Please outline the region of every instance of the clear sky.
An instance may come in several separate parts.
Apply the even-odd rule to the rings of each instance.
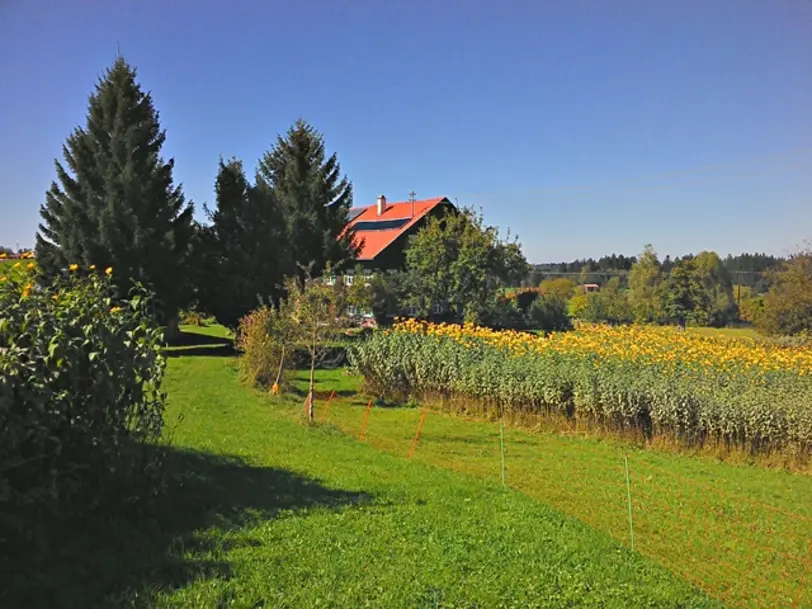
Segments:
[[[540,262],[615,253],[636,254],[650,241],[662,255],[712,249],[722,254],[752,251],[786,254],[812,236],[812,4],[809,0],[585,1],[374,0],[184,1],[0,1],[0,244],[31,246],[44,193],[54,176],[53,161],[71,130],[85,120],[87,98],[97,78],[120,51],[137,68],[142,85],[152,92],[168,137],[164,155],[176,158],[176,178],[202,213],[202,203],[214,204],[213,183],[219,155],[240,157],[252,173],[257,158],[300,116],[322,131],[355,187],[355,205],[372,204],[379,193],[404,201],[413,188],[419,199],[442,195],[483,209],[487,220],[519,235],[530,262]]]

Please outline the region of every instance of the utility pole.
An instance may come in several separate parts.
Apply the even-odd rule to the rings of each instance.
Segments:
[[[414,217],[414,213],[415,198],[416,194],[412,189],[409,194],[409,201],[411,204],[411,217]]]

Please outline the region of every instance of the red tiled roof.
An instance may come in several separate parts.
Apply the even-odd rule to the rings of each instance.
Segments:
[[[372,230],[356,229],[356,242],[362,245],[358,258],[362,260],[372,260],[422,218],[441,203],[450,201],[443,197],[413,202],[387,202],[385,211],[379,216],[377,212],[377,204],[365,207],[348,223],[347,227],[352,227],[361,222],[391,221],[403,219],[409,220],[397,228]]]

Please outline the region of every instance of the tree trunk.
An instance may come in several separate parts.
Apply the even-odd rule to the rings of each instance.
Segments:
[[[314,379],[315,369],[315,365],[316,359],[314,355],[311,358],[311,362],[309,384],[309,393],[308,418],[310,422],[313,422],[315,417],[315,409],[314,404],[315,398],[314,391],[315,383]]]
[[[284,360],[285,352],[285,348],[284,346],[281,348],[280,361],[276,378],[275,383],[277,385],[280,383]]]
[[[177,315],[173,315],[167,320],[167,324],[164,331],[164,340],[170,344],[177,342],[181,335],[179,324],[179,319]]]

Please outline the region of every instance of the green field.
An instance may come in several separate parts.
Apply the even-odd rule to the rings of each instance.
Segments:
[[[0,606],[17,607],[448,607],[707,607],[723,601],[731,606],[809,606],[809,541],[812,537],[812,480],[807,477],[662,453],[628,450],[622,444],[575,436],[533,433],[508,426],[505,430],[507,488],[502,487],[498,424],[429,412],[412,461],[407,458],[421,413],[417,408],[373,406],[363,443],[358,439],[368,399],[359,393],[359,381],[340,370],[319,372],[320,396],[337,391],[324,422],[309,428],[301,414],[305,386],[302,374],[285,397],[275,398],[239,385],[235,360],[220,328],[202,328],[171,352],[168,373],[167,435],[172,438],[165,492],[152,500],[104,504],[78,515],[40,520],[20,514],[26,539],[0,555]],[[624,460],[629,452],[636,552],[631,552]],[[316,404],[319,418],[327,402],[322,398]]]
[[[619,442],[568,434],[536,433],[506,426],[504,433],[506,478],[508,485],[596,528],[627,546],[631,545],[624,457],[629,456],[635,550],[733,606],[773,607],[809,605],[812,601],[809,590],[812,556],[812,477],[748,466],[731,465],[708,459],[633,448]],[[469,420],[432,411],[427,415],[413,461],[498,481],[501,475],[499,426],[496,422]],[[422,413],[414,408],[373,408],[367,423],[366,442],[377,449],[402,458],[407,457]],[[327,420],[350,435],[360,436],[365,402],[361,397],[354,399],[340,398],[331,404]]]
[[[198,353],[172,357],[169,364],[167,430],[174,443],[167,462],[171,472],[164,495],[127,504],[103,504],[78,515],[27,522],[26,543],[16,543],[0,555],[0,605],[6,607],[382,607],[714,607],[703,594],[667,570],[624,548],[610,537],[515,490],[505,489],[493,477],[462,473],[386,453],[326,425],[310,428],[297,419],[301,401],[296,393],[275,401],[238,383],[234,360],[221,354],[206,356]],[[339,389],[352,393],[354,380],[342,377]],[[344,403],[335,410],[339,414],[355,408]]]
[[[733,327],[723,328],[701,327],[690,327],[686,330],[690,333],[693,333],[704,336],[730,338],[755,340],[765,338],[760,334],[753,327]]]

